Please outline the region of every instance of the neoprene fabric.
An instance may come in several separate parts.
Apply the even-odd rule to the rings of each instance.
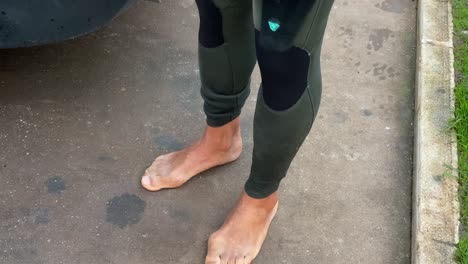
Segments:
[[[211,14],[201,15],[201,20],[210,20],[217,16],[217,12],[221,13],[222,30],[224,42],[216,47],[207,47],[200,43],[199,46],[199,58],[200,76],[202,85],[201,90],[201,94],[204,100],[204,110],[207,116],[207,122],[209,126],[217,127],[225,124],[231,121],[240,115],[241,110],[250,92],[250,77],[256,61],[255,50],[254,29],[252,25],[252,5],[250,1],[243,0],[239,1],[215,1],[211,2],[216,6],[218,11],[213,14],[212,18]],[[210,5],[199,3],[212,0],[198,0],[199,14],[204,14],[212,10],[203,10],[203,8]],[[211,23],[211,21],[200,22],[200,27]],[[211,30],[207,29],[201,27],[200,32]],[[199,35],[205,35],[205,33],[199,33]]]
[[[280,51],[284,51],[292,47],[294,39],[304,22],[305,17],[306,17],[314,4],[318,0],[264,0],[261,5],[261,13],[262,11],[259,42],[263,46],[270,49],[274,49]]]
[[[201,90],[208,125],[215,127],[223,126],[238,117],[250,91],[249,87],[250,77],[257,57],[261,73],[262,81],[258,96],[254,120],[254,148],[251,172],[244,188],[248,195],[255,198],[264,198],[278,190],[281,180],[285,177],[291,163],[311,128],[320,103],[321,91],[320,51],[329,13],[334,0],[246,0],[196,0],[200,15],[199,48],[200,75],[202,84]]]

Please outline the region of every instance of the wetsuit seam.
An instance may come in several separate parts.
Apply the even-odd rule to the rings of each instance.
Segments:
[[[313,58],[311,57],[309,51],[309,72],[307,76],[307,84],[306,89],[311,107],[312,109],[312,118],[310,122],[311,123],[310,126],[314,125],[313,124],[313,122],[318,111],[318,110],[314,104],[310,90],[310,80],[311,70],[313,66],[312,64],[313,60],[312,60]]]
[[[227,45],[226,54],[229,65],[230,73],[232,82],[231,85],[231,94],[235,94],[235,84],[234,73],[233,69],[232,64],[230,53],[230,45],[226,42]],[[236,96],[235,99],[235,108],[238,109],[239,107],[238,100],[238,96]],[[231,119],[234,115],[235,110],[231,110],[230,115]]]
[[[223,26],[222,30],[224,41],[225,39],[224,45],[225,43],[225,52],[229,66],[230,73],[231,77],[231,95],[234,94],[235,87],[234,82],[235,82],[233,68],[230,54],[231,48],[228,41],[226,40],[225,27],[224,19],[225,19],[224,15],[222,11],[227,9],[236,8],[236,6],[229,6],[221,7],[219,6],[214,2],[220,11],[222,19]],[[228,122],[232,121],[234,116],[235,110],[231,109],[229,113],[228,114],[229,118]],[[235,100],[235,109],[239,108],[238,98],[236,95]]]
[[[305,48],[305,46],[308,42],[310,36],[313,28],[315,26],[318,15],[318,13],[323,2],[323,0],[319,0],[319,2],[316,10],[314,16],[313,20],[309,28],[303,44],[302,43],[302,48]]]
[[[307,92],[310,104],[312,109],[312,114],[314,118],[316,114],[316,112],[315,105],[314,105],[311,94],[310,95],[310,90],[308,88],[310,87],[307,87]],[[311,122],[313,122],[313,118],[314,119],[313,117]]]

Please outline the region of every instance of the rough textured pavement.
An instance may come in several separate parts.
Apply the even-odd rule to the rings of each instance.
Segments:
[[[196,47],[197,12],[193,0],[163,1],[138,1],[105,29],[82,38],[57,45],[29,49],[0,50],[0,263],[97,263],[155,263],[168,264],[203,263],[207,238],[222,222],[237,198],[249,171],[252,147],[252,121],[257,88],[260,81],[257,70],[253,78],[254,91],[249,99],[242,116],[245,151],[238,162],[212,170],[197,177],[178,190],[149,193],[140,188],[139,179],[146,166],[158,155],[186,146],[201,134],[204,123],[199,90]],[[359,1],[337,0],[329,23],[323,54],[324,95],[317,122],[297,157],[282,187],[280,209],[257,263],[410,263],[410,238],[415,39],[415,2],[407,0],[371,0]]]

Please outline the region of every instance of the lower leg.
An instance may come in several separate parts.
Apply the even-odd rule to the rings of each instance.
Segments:
[[[265,80],[274,76],[289,75],[293,78],[303,78],[307,81],[308,71],[302,77],[296,70],[286,74],[287,69],[277,67],[284,72],[265,73],[270,66],[285,65],[279,61],[273,61],[265,68],[262,60],[259,56],[259,63],[262,74],[263,86],[259,91],[254,121],[254,147],[251,174],[239,201],[220,229],[210,237],[206,264],[244,263],[250,264],[259,252],[264,241],[272,219],[276,213],[278,200],[278,189],[281,179],[285,176],[291,162],[310,129],[315,115],[314,107],[308,90],[303,87],[295,103],[289,103],[288,108],[282,111],[278,109],[272,109],[277,105],[265,103],[265,95],[273,93],[271,83],[278,83]],[[293,89],[292,82],[288,82],[282,88]],[[295,70],[292,60],[288,65],[288,69]],[[279,93],[269,99],[278,100]],[[309,62],[308,54],[304,52],[307,58]],[[321,89],[316,84],[315,89]],[[281,106],[287,105],[282,101]],[[286,55],[294,54],[293,52]]]

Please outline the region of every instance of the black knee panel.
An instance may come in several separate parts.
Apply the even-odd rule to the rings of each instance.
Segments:
[[[210,0],[195,0],[198,7],[200,19],[199,37],[199,41],[204,47],[209,48],[213,48],[222,45],[224,42],[223,29],[222,16],[221,12],[217,6]]]
[[[280,111],[288,109],[296,103],[304,92],[308,84],[308,76],[310,60],[308,52],[302,49],[296,47],[292,47],[282,52],[266,48],[262,45],[257,31],[256,46],[257,58],[261,73],[263,90],[263,96],[266,104],[274,110]]]

